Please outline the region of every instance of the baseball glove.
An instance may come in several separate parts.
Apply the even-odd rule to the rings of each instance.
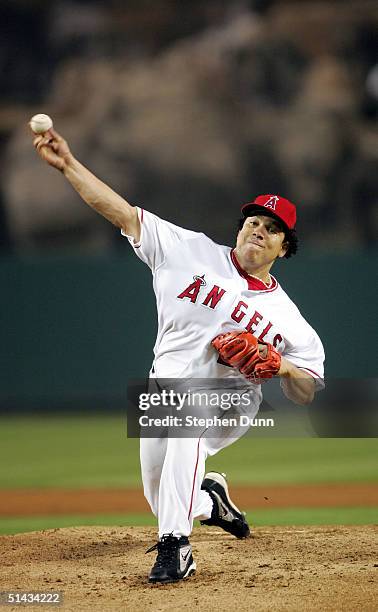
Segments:
[[[236,368],[249,380],[255,380],[261,378],[271,378],[277,374],[281,365],[281,357],[271,344],[258,339],[249,332],[245,331],[234,331],[216,336],[212,341],[212,345],[218,352],[222,360],[228,365]]]

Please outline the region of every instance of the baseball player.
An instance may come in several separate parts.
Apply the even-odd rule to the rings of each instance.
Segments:
[[[270,272],[275,259],[295,255],[297,247],[295,231],[296,207],[289,200],[277,195],[261,195],[243,206],[235,247],[231,248],[217,244],[203,234],[181,228],[127,202],[88,170],[72,155],[66,142],[54,129],[34,138],[34,145],[42,159],[61,171],[87,204],[119,228],[138,256],[151,269],[158,313],[158,330],[150,379],[157,387],[161,379],[207,379],[230,383],[248,394],[250,415],[255,417],[262,399],[260,380],[278,375],[284,395],[301,406],[311,402],[317,389],[322,387],[324,354],[320,339]],[[206,525],[215,525],[238,538],[248,538],[250,530],[244,515],[231,500],[225,476],[215,472],[205,473],[206,459],[240,437],[246,431],[236,427],[224,435],[215,436],[140,438],[140,456],[144,493],[159,524],[159,540],[150,550],[158,550],[148,581],[162,583],[178,581],[191,575],[196,568],[189,539],[195,517]]]

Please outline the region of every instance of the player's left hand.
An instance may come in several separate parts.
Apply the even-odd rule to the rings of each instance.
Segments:
[[[270,378],[278,374],[281,366],[281,357],[271,344],[258,339],[249,332],[245,331],[233,331],[225,334],[221,334],[215,337],[212,342],[213,347],[218,351],[221,358],[226,364],[237,368],[248,380],[255,380],[261,378]]]

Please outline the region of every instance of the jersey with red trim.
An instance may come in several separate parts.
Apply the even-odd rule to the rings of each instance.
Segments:
[[[157,378],[239,378],[246,382],[243,376],[236,370],[218,362],[218,354],[211,344],[212,339],[219,334],[234,330],[248,330],[258,338],[272,344],[288,360],[314,377],[318,385],[322,386],[324,354],[322,344],[317,334],[273,276],[270,285],[264,284],[261,280],[247,274],[240,266],[233,250],[229,247],[217,244],[203,234],[182,228],[164,220],[153,214],[138,208],[138,213],[141,224],[141,237],[137,244],[132,237],[127,236],[138,257],[150,267],[153,277],[153,285],[156,296],[158,319],[158,331],[154,351],[155,356],[152,371]]]

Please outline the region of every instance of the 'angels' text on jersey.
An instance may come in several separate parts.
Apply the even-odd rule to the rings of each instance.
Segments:
[[[197,303],[198,297],[201,304],[214,310],[218,306],[220,301],[225,294],[226,290],[214,284],[209,292],[208,289],[202,302],[203,294],[199,295],[201,291],[201,287],[206,286],[205,275],[195,275],[192,282],[178,295],[178,299],[189,299],[193,304]],[[263,329],[257,336],[259,340],[267,341],[266,337],[268,333],[273,327],[273,322],[264,320],[264,316],[256,310],[249,319],[250,313],[248,310],[248,304],[242,300],[239,300],[230,315],[230,318],[237,323],[241,323],[243,320],[243,325],[246,330],[256,335],[256,331],[262,321]],[[276,332],[271,340],[271,344],[277,349],[282,342],[282,335]]]

